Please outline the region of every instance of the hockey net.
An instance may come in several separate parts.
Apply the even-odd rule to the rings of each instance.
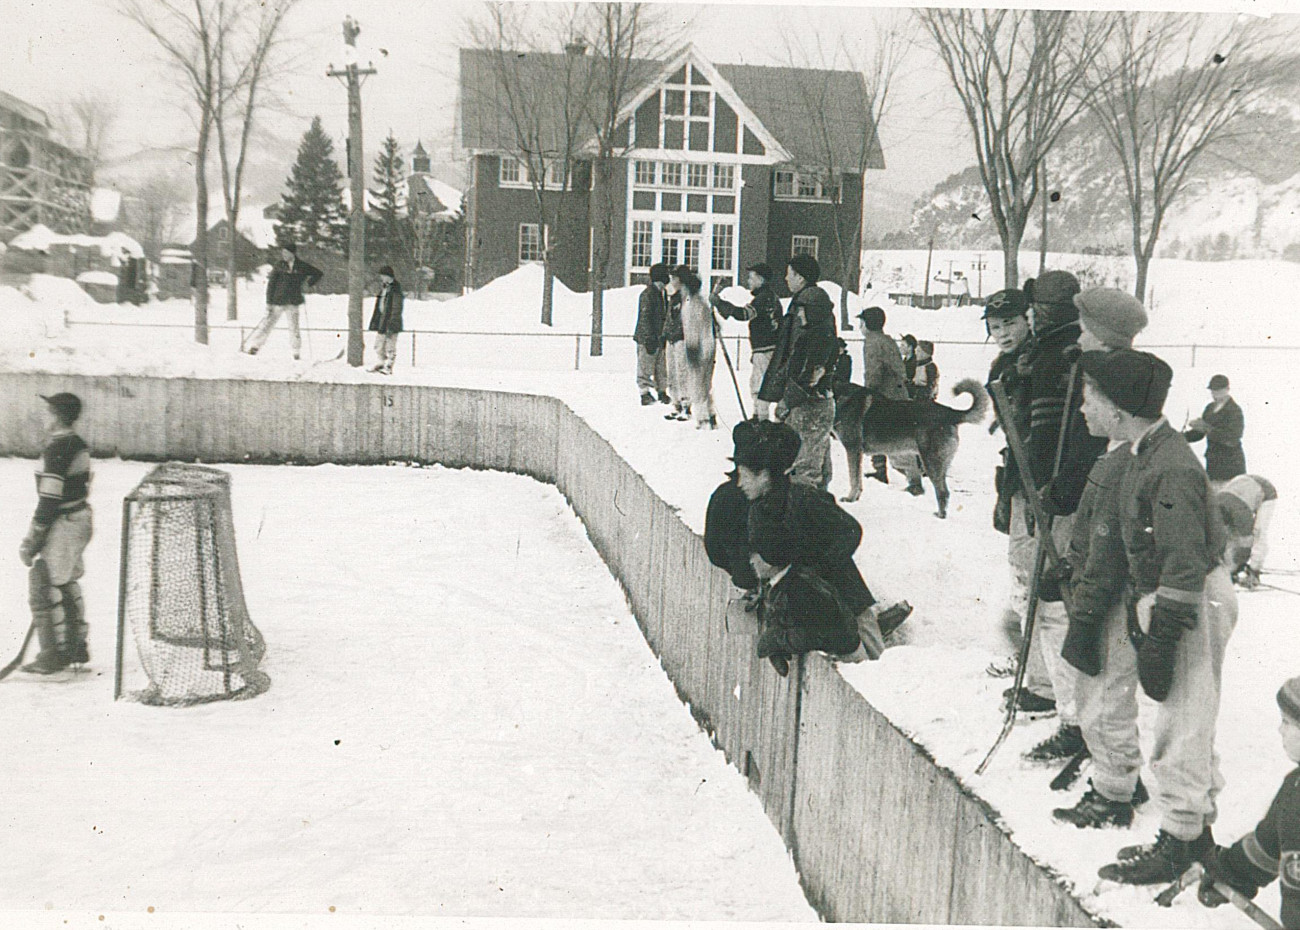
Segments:
[[[270,678],[257,668],[265,653],[265,641],[247,614],[237,559],[229,473],[205,466],[169,463],[154,468],[124,500],[123,511],[115,697],[121,697],[128,670],[146,686],[124,695],[149,704],[183,706],[213,701],[253,697],[269,688]],[[133,641],[140,668],[125,668],[127,637]]]

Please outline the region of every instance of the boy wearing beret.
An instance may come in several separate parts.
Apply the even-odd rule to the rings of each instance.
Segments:
[[[1279,878],[1281,890],[1281,924],[1288,930],[1300,930],[1300,767],[1285,777],[1265,816],[1253,830],[1228,848],[1218,847],[1208,863],[1198,896],[1206,907],[1216,907],[1227,901],[1213,886],[1217,880],[1252,898],[1261,887]],[[1300,763],[1300,677],[1285,681],[1277,695],[1282,718],[1280,729],[1284,752],[1292,762]]]
[[[1225,646],[1236,621],[1236,595],[1221,560],[1225,539],[1207,477],[1184,439],[1163,417],[1162,410],[1173,375],[1169,366],[1154,355],[1128,349],[1082,353],[1085,416],[1089,429],[1130,444],[1131,456],[1119,487],[1119,527],[1128,569],[1128,634],[1137,650],[1133,660],[1138,684],[1160,706],[1154,720],[1151,765],[1162,816],[1156,842],[1120,849],[1116,861],[1099,870],[1100,878],[1127,884],[1174,882],[1193,861],[1205,861],[1214,845],[1209,828],[1217,813],[1215,799],[1223,784],[1214,745]],[[1104,658],[1110,676],[1131,681],[1125,650],[1113,647]],[[1134,767],[1131,758],[1121,768]]]
[[[42,467],[36,476],[38,503],[27,534],[20,547],[20,559],[29,569],[29,603],[41,650],[35,661],[23,666],[25,672],[46,675],[56,673],[69,665],[89,662],[81,591],[77,581],[84,573],[83,554],[92,534],[92,516],[88,500],[91,475],[89,448],[73,428],[83,408],[78,396],[65,392],[42,398],[48,406],[47,430],[50,439],[43,452]]]

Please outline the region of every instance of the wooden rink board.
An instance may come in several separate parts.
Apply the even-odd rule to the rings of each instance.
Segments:
[[[97,457],[218,463],[369,464],[413,462],[521,473],[557,486],[582,520],[597,551],[622,585],[642,631],[683,701],[733,766],[745,775],[792,854],[807,895],[824,919],[832,921],[1045,926],[1099,926],[1063,883],[1020,851],[997,823],[996,814],[872,707],[820,655],[805,656],[784,679],[754,656],[752,636],[728,634],[723,624],[730,579],[709,563],[701,540],[606,441],[558,399],[543,396],[424,386],[0,373],[0,454],[33,458],[41,453],[44,405],[39,396],[69,389],[82,397],[86,410],[78,429]]]

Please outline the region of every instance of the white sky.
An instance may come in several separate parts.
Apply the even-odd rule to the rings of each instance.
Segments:
[[[367,81],[363,93],[367,163],[390,128],[405,147],[420,138],[435,156],[450,146],[456,106],[457,48],[467,43],[465,23],[482,5],[468,0],[303,0],[290,25],[296,40],[295,72],[283,88],[283,109],[266,117],[263,126],[267,177],[252,195],[278,191],[299,138],[314,114],[321,115],[341,157],[347,106],[341,84],[324,76],[329,63],[341,63],[341,21],[350,11],[361,20],[363,58],[372,57],[379,73]],[[0,32],[0,88],[52,111],[74,95],[98,90],[119,101],[117,157],[128,162],[147,149],[179,171],[185,168],[183,149],[161,157],[156,154],[189,139],[188,119],[176,104],[175,81],[160,65],[156,46],[141,30],[99,0],[0,0],[5,27]],[[936,61],[923,49],[917,49],[895,86],[895,104],[882,129],[888,169],[869,176],[869,187],[915,196],[971,162],[969,132]],[[694,20],[687,35],[712,61],[786,64],[786,37],[817,32],[827,36],[865,34],[874,5],[859,0],[818,6],[740,3],[674,4]],[[1236,1],[1183,0],[1159,5],[1202,11],[1282,11],[1286,0]],[[1133,7],[1135,3],[1083,1],[1069,6]]]

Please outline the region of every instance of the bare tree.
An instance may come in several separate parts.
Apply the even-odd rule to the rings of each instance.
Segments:
[[[300,0],[259,0],[255,3],[239,2],[229,11],[233,27],[225,42],[218,63],[218,92],[214,117],[222,179],[222,192],[230,244],[226,257],[227,295],[227,320],[238,320],[236,244],[244,172],[255,121],[263,106],[265,81],[274,76],[281,63],[277,55],[282,46],[282,28],[285,18]],[[237,143],[230,139],[232,128],[238,131]]]
[[[1030,213],[1041,190],[1040,164],[1071,122],[1087,104],[1087,93],[1082,91],[1083,78],[1107,37],[1110,22],[1104,15],[1063,11],[1012,9],[967,10],[930,8],[917,11],[920,21],[935,47],[961,103],[973,136],[978,167],[1004,253],[1006,288],[1019,285],[1018,253]]]
[[[150,259],[157,261],[163,247],[179,234],[179,221],[183,214],[187,196],[183,180],[172,174],[159,171],[147,176],[127,193],[128,207],[126,213],[129,232],[140,241]]]
[[[585,57],[585,44],[579,31],[581,11],[578,4],[547,5],[539,11],[525,4],[491,3],[484,18],[469,23],[468,30],[476,53],[486,56],[486,72],[476,84],[469,82],[466,92],[487,96],[477,102],[500,116],[508,142],[508,156],[516,158],[530,188],[537,213],[544,273],[541,322],[551,326],[554,276],[553,261],[565,220],[573,208],[571,195],[580,148],[586,136],[583,124],[593,72]]]
[[[227,39],[233,24],[232,8],[239,0],[121,0],[120,12],[140,27],[157,42],[170,69],[179,76],[196,134],[193,165],[195,185],[196,231],[193,259],[192,291],[195,317],[195,342],[208,344],[208,218],[209,196],[207,169],[212,133],[222,92],[219,73]]]
[[[1193,165],[1205,154],[1241,137],[1245,130],[1246,116],[1295,69],[1295,57],[1282,55],[1277,36],[1263,20],[1195,14],[1115,12],[1109,38],[1087,72],[1083,93],[1122,169],[1131,225],[1131,247],[1136,266],[1135,296],[1144,300],[1151,260],[1168,210],[1186,190]]]
[[[809,131],[808,137],[817,152],[817,165],[803,166],[817,171],[832,205],[838,282],[841,286],[841,329],[851,329],[848,308],[848,293],[857,291],[864,218],[865,171],[878,165],[881,154],[879,131],[893,101],[889,92],[907,51],[915,42],[915,18],[899,10],[882,10],[873,12],[869,29],[817,29],[784,34],[787,62],[792,67],[790,88]],[[846,70],[861,75],[861,95],[843,96],[842,74]],[[857,192],[846,191],[846,182],[854,177],[864,184]]]
[[[88,181],[93,186],[99,171],[109,158],[113,140],[113,129],[119,114],[119,107],[116,100],[103,91],[91,91],[76,95],[56,111],[56,120],[60,131],[69,145],[81,152],[88,162]]]
[[[621,211],[614,200],[619,190],[614,178],[622,157],[632,146],[623,110],[640,87],[647,64],[656,63],[680,37],[683,29],[673,26],[661,8],[645,3],[601,3],[586,5],[583,32],[591,38],[592,50],[590,93],[585,102],[585,123],[592,131],[588,147],[591,153],[593,178],[588,214],[591,249],[589,280],[592,310],[590,355],[603,354],[603,294],[616,235],[623,229],[614,221]]]

